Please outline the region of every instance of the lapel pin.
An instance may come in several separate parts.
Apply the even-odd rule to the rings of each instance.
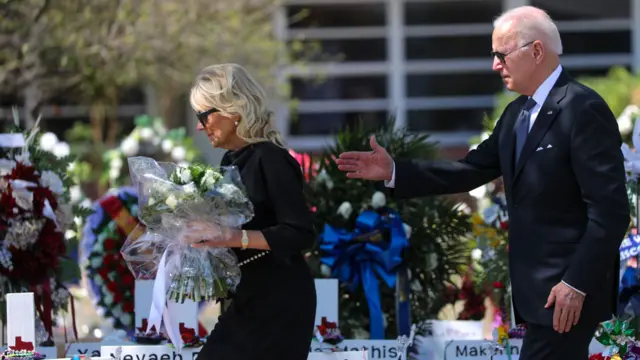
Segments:
[[[549,115],[553,113],[553,111],[548,111],[547,115]]]

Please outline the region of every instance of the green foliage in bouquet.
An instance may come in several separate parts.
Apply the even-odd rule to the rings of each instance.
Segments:
[[[458,210],[452,202],[443,197],[428,197],[419,199],[401,200],[387,199],[387,206],[397,210],[403,220],[410,228],[409,246],[405,254],[405,260],[410,272],[412,323],[434,318],[446,303],[444,292],[447,284],[452,284],[452,277],[463,272],[469,255],[466,236],[470,230],[469,217]],[[337,135],[335,145],[324,152],[319,160],[319,174],[315,175],[316,168],[309,167],[308,201],[315,210],[314,218],[317,231],[321,232],[326,223],[348,229],[354,228],[356,218],[361,211],[371,207],[372,196],[376,191],[376,183],[347,178],[337,167],[333,159],[344,151],[369,150],[369,138],[371,134],[361,127],[348,129]],[[376,132],[376,140],[395,157],[411,159],[434,159],[437,149],[434,143],[428,141],[428,136],[411,134],[403,130],[393,130],[395,120],[391,119],[387,128]],[[368,337],[369,313],[364,291],[361,286],[352,293],[341,283],[340,292],[340,327],[346,338],[359,338]],[[397,337],[396,324],[395,291],[380,281],[382,310],[387,322],[385,334],[388,339]],[[317,244],[308,254],[308,261],[316,277],[330,277],[330,270],[320,262],[321,254]],[[344,201],[352,204],[353,212],[347,221],[336,212]]]
[[[169,181],[165,182],[156,182],[149,192],[149,199],[147,205],[141,208],[140,213],[140,219],[147,224],[159,223],[162,214],[181,211],[180,203],[190,203],[192,207],[194,203],[202,202],[206,201],[203,195],[212,190],[223,177],[222,170],[203,164],[193,164],[186,166],[178,166],[169,175]]]

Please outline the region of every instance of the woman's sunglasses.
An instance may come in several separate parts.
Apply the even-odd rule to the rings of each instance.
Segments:
[[[199,121],[203,127],[206,127],[207,125],[207,120],[209,115],[216,112],[219,112],[220,110],[215,108],[211,108],[211,109],[201,112],[196,113],[196,115]]]

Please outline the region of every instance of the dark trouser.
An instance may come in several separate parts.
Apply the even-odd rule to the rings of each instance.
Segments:
[[[532,324],[527,324],[527,329],[519,359],[522,360],[587,360],[589,356],[589,347],[598,324],[596,323],[586,323],[582,322],[572,328],[569,332],[561,334],[557,332],[551,327]]]

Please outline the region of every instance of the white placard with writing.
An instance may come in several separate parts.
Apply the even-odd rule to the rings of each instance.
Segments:
[[[180,354],[177,350],[166,345],[142,346],[114,346],[110,345],[101,347],[101,356],[121,360],[195,360],[201,348],[183,348]],[[336,347],[346,352],[357,352],[360,356],[359,360],[396,360],[398,356],[397,344],[397,340],[345,340]],[[310,355],[309,359],[320,360],[315,354],[327,354],[326,349],[326,345],[314,342],[310,349]],[[356,358],[347,358],[343,359],[337,358],[341,360],[351,360]],[[363,358],[363,350],[367,357]]]
[[[135,328],[141,327],[144,319],[148,319],[153,298],[153,292],[154,280],[136,280],[135,285],[134,310],[135,312]],[[194,329],[197,333],[198,325],[198,304],[191,300],[185,300],[184,304],[171,301],[167,301],[167,307],[172,314],[176,314],[171,318],[175,319],[173,326],[179,330],[179,323],[184,323],[185,327]],[[160,332],[160,329],[155,330]]]
[[[336,347],[343,351],[360,352],[365,349],[368,354],[368,360],[396,360],[398,356],[398,348],[397,350],[398,340],[345,340],[336,346]],[[315,342],[313,342],[310,351],[313,352],[323,352],[327,350],[327,345]]]
[[[94,359],[101,356],[101,352],[100,352],[102,344],[97,342],[93,342],[89,343],[75,343],[67,344],[66,347],[65,356],[70,357],[77,355],[85,355]]]
[[[433,359],[441,359],[448,343],[453,340],[483,340],[483,321],[444,320],[427,320],[423,325],[425,328],[425,336],[416,336],[416,348],[420,359],[430,360]]]
[[[58,357],[57,352],[57,348],[55,347],[37,347],[35,350],[47,359],[57,359]],[[0,351],[4,352],[7,348],[8,347],[2,347],[1,346]]]
[[[30,292],[28,293],[11,293],[6,295],[7,329],[7,342],[9,346],[16,346],[16,340],[23,342],[30,342],[34,348],[36,346],[35,335],[35,311],[34,294]]]
[[[307,360],[368,360],[368,353],[365,351],[351,351],[347,352],[343,352],[323,353],[310,353]]]
[[[195,360],[201,348],[183,348],[180,354],[176,349],[172,348],[167,345],[153,345],[114,346],[110,345],[101,347],[101,353],[103,357],[122,360]]]
[[[479,340],[473,341],[474,340],[464,341],[454,340],[447,343],[444,352],[444,358],[448,360],[483,360],[490,359],[493,354],[493,359],[497,359],[497,356],[503,355],[507,356],[503,350],[499,350],[499,353],[494,355],[491,350],[490,341]],[[519,357],[522,345],[522,339],[512,339],[508,342],[510,343],[511,357],[514,360]]]
[[[317,304],[315,325],[320,325],[322,317],[326,317],[326,321],[338,323],[339,311],[339,298],[338,279],[315,279],[315,284],[317,296]]]
[[[483,321],[449,320],[428,320],[423,323],[426,328],[426,337],[432,337],[447,340],[484,340],[483,331]]]

